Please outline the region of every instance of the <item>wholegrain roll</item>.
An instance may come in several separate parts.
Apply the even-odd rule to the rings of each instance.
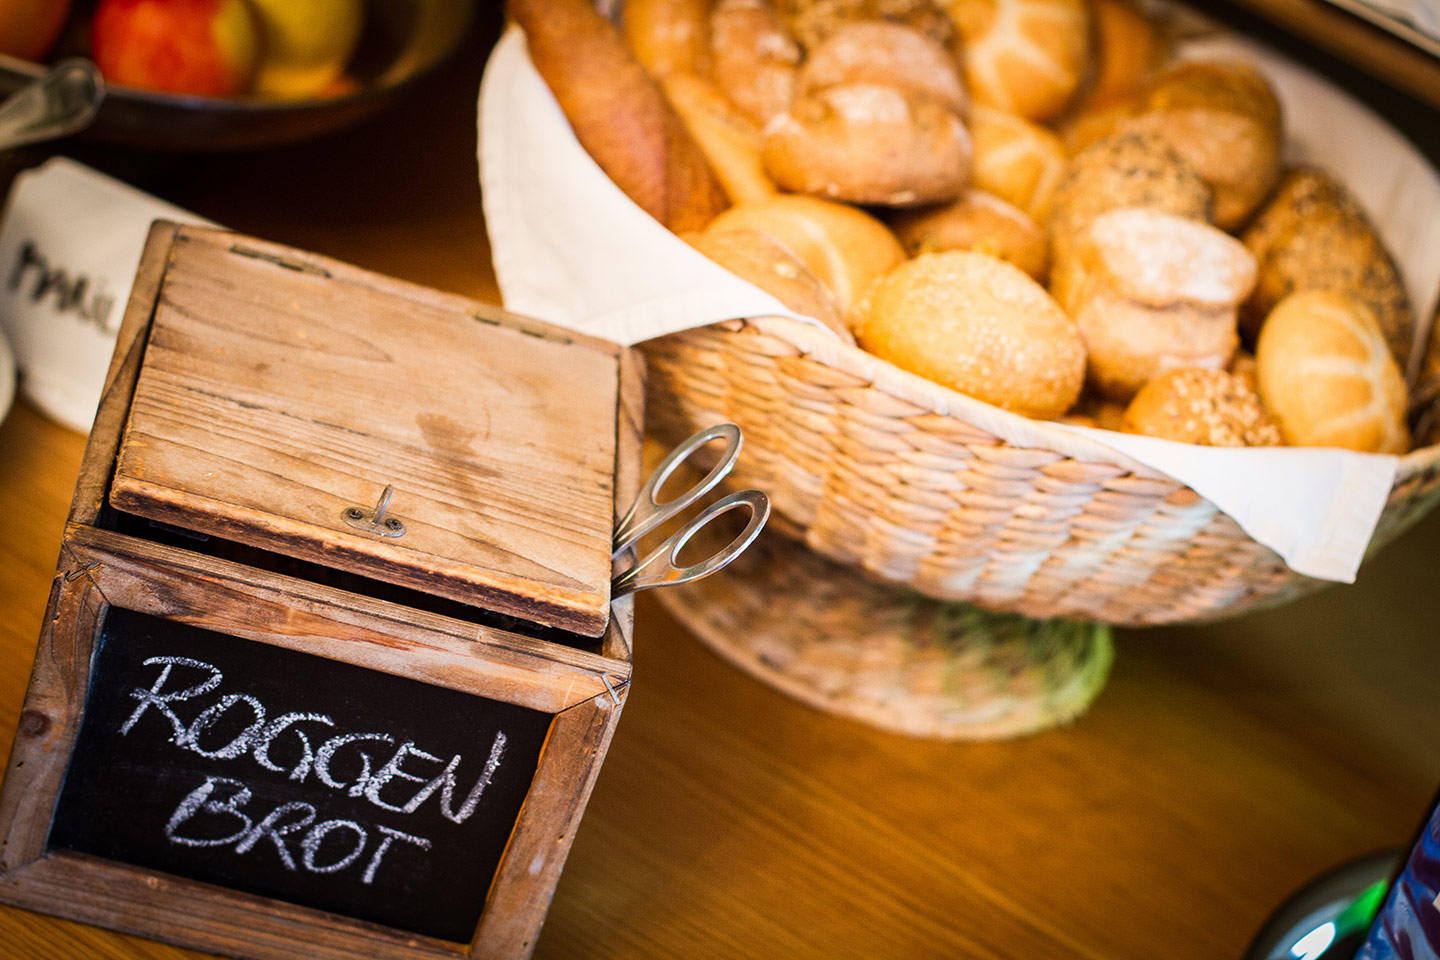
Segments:
[[[970,182],[973,154],[971,138],[956,112],[928,95],[870,83],[845,83],[819,89],[799,96],[789,111],[774,118],[763,130],[762,158],[765,172],[783,189],[852,203],[903,207],[951,200],[958,196]]]
[[[985,253],[1013,263],[1039,282],[1044,282],[1048,264],[1048,243],[1044,232],[1023,211],[993,195],[980,190],[970,189],[952,203],[919,210],[901,212],[891,219],[891,226],[910,255],[959,249]]]
[[[851,206],[801,195],[780,195],[765,201],[737,205],[716,218],[710,228],[716,230],[750,229],[771,235],[802,260],[833,295],[842,313],[848,313],[868,285],[877,277],[905,259],[905,251],[890,229],[873,216]]]
[[[1132,122],[1134,128],[1163,135],[1212,188],[1214,223],[1230,231],[1242,225],[1274,188],[1280,174],[1281,106],[1265,78],[1254,67],[1238,61],[1198,61],[1176,64],[1159,71],[1144,84],[1138,98],[1138,115]]]
[[[1241,238],[1257,259],[1259,270],[1255,291],[1242,310],[1242,325],[1251,337],[1258,335],[1262,323],[1281,301],[1298,290],[1330,290],[1351,296],[1363,303],[1375,316],[1385,334],[1386,343],[1403,370],[1411,356],[1416,319],[1397,265],[1360,205],[1338,181],[1315,168],[1297,168],[1285,173],[1273,196]]]
[[[1211,221],[1212,191],[1194,168],[1162,137],[1154,133],[1126,132],[1104,138],[1081,151],[1069,162],[1056,188],[1049,224],[1054,238],[1062,246],[1081,235],[1098,214],[1122,207],[1146,207],[1192,219]]]
[[[1075,247],[1082,242],[1093,219],[1111,210],[1132,207],[1152,209],[1185,218],[1209,221],[1211,208],[1211,189],[1188,162],[1162,137],[1149,133],[1127,132],[1108,137],[1084,149],[1072,159],[1056,187],[1048,224],[1051,241],[1050,289],[1060,303],[1073,313],[1083,282],[1083,273]]]
[[[1189,368],[1166,371],[1147,382],[1125,410],[1121,430],[1192,444],[1214,446],[1276,446],[1282,443],[1281,433],[1275,421],[1264,408],[1255,390],[1245,378],[1222,370]]]
[[[1386,345],[1384,335],[1373,312],[1360,300],[1332,291],[1302,291],[1285,298],[1276,306],[1262,328],[1256,352],[1258,386],[1262,401],[1277,419],[1287,443],[1298,446],[1337,447],[1365,452],[1400,454],[1410,449],[1410,438],[1405,424],[1406,388],[1399,368]]]
[[[966,82],[976,103],[992,106],[1038,121],[1050,120],[1060,114],[1071,102],[1091,66],[1091,37],[1088,11],[1085,0],[950,0],[947,7],[962,39]]]
[[[1066,169],[1068,158],[1064,145],[1054,133],[1017,115],[990,107],[976,106],[971,110],[968,125],[974,145],[974,186],[1003,199],[1024,211],[1039,224],[1045,224],[1049,215],[1052,197]]]
[[[1075,403],[1084,381],[1085,350],[1075,324],[1034,280],[1012,265],[984,254],[953,251],[923,255],[901,264],[873,283],[854,312],[856,338],[862,348],[907,370],[997,406],[1032,417],[1051,419],[1060,416]]]

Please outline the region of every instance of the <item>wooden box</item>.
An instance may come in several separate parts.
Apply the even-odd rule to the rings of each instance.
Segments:
[[[610,600],[612,525],[638,489],[643,375],[633,352],[297,251],[225,233],[157,223],[148,241],[75,494],[34,668],[0,800],[0,901],[185,945],[248,958],[528,956],[627,695],[631,666],[631,600]]]

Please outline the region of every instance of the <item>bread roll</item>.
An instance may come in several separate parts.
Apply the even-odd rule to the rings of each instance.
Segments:
[[[1102,396],[1121,401],[1130,399],[1149,380],[1166,370],[1193,367],[1223,369],[1238,346],[1236,315],[1239,303],[1247,296],[1254,281],[1254,260],[1239,242],[1207,224],[1146,208],[1124,208],[1099,215],[1090,225],[1083,243],[1078,246],[1080,283],[1071,290],[1072,299],[1064,305],[1076,319],[1089,353],[1088,379]]]
[[[1372,311],[1359,300],[1331,291],[1302,291],[1283,299],[1265,322],[1257,346],[1257,371],[1261,399],[1278,420],[1287,443],[1298,446],[1340,447],[1364,452],[1405,453],[1411,443],[1405,423],[1406,387],[1399,369],[1387,348],[1381,328]]]
[[[1183,301],[1201,307],[1234,310],[1250,294],[1256,279],[1256,262],[1242,243],[1208,224],[1150,208],[1122,208],[1104,213],[1092,220],[1081,255],[1094,281],[1144,305],[1166,306]]]
[[[772,235],[804,262],[834,296],[842,313],[847,313],[871,281],[905,259],[905,251],[890,230],[877,219],[853,207],[806,196],[781,195],[766,201],[738,205],[715,219],[711,230],[751,229]]]
[[[582,146],[622,191],[654,218],[675,232],[700,228],[728,204],[703,155],[653,79],[626,48],[617,28],[585,0],[509,0],[507,10],[525,32],[530,56],[557,99]]]
[[[686,238],[695,248],[719,265],[770,294],[790,309],[818,320],[852,346],[856,341],[842,319],[833,296],[801,259],[771,235],[750,229],[715,229],[713,225],[708,230]]]
[[[1075,248],[1097,216],[1116,208],[1143,207],[1197,220],[1209,220],[1211,190],[1190,165],[1159,135],[1130,132],[1108,137],[1083,150],[1071,161],[1057,186],[1049,221],[1051,240],[1050,292],[1073,315],[1083,281],[1082,270]]]
[[[965,192],[960,199],[942,206],[900,213],[890,221],[896,234],[911,256],[956,249],[985,253],[1013,263],[1039,282],[1044,282],[1048,261],[1048,244],[1046,236],[1024,212],[991,194],[972,189]]]
[[[1032,279],[1014,266],[983,254],[952,251],[925,255],[902,263],[875,282],[855,311],[856,336],[862,348],[901,367],[979,399],[1028,416],[1054,419],[1074,404],[1084,380],[1085,351],[1075,324]]]
[[[1147,207],[1183,217],[1209,221],[1211,208],[1211,191],[1196,171],[1164,138],[1152,133],[1128,132],[1106,138],[1084,149],[1068,164],[1056,188],[1049,224],[1054,238],[1062,247],[1083,233],[1095,216],[1120,207]]]
[[[762,159],[762,138],[758,125],[736,108],[713,83],[694,74],[678,70],[667,73],[661,82],[664,92],[695,141],[703,151],[711,169],[729,199],[736,204],[769,198],[778,192],[774,183],[764,171]]]
[[[977,106],[972,109],[969,124],[975,152],[973,183],[975,187],[993,194],[1021,209],[1039,224],[1044,224],[1048,218],[1052,197],[1068,163],[1068,156],[1062,143],[1054,133],[1019,116],[991,108]]]
[[[1098,110],[1124,99],[1136,91],[1144,77],[1163,63],[1168,51],[1168,43],[1157,25],[1125,0],[1091,0],[1090,5],[1095,31],[1094,71],[1086,101],[1087,110]]]
[[[955,58],[945,46],[916,30],[900,24],[882,20],[867,20],[843,25],[810,52],[801,69],[798,80],[798,91],[802,95],[836,85],[855,83],[883,85],[908,93],[925,95],[943,104],[962,117],[968,105]]]
[[[1214,446],[1276,446],[1282,443],[1281,434],[1274,420],[1264,409],[1255,391],[1245,379],[1222,370],[1193,368],[1166,371],[1144,385],[1125,411],[1122,426],[1124,432],[1144,434],[1185,443]]]
[[[708,77],[711,67],[709,24],[711,0],[627,0],[622,9],[622,29],[626,43],[639,62],[654,76],[661,79],[674,70]]]
[[[1245,381],[1251,390],[1258,393],[1258,369],[1254,354],[1242,349],[1237,350],[1227,366],[1227,371]]]
[[[1059,115],[1069,104],[1090,67],[1091,50],[1089,17],[1084,0],[950,0],[948,8],[963,41],[966,82],[976,103],[992,106],[1039,122]]]
[[[738,109],[762,127],[772,118],[788,109],[793,101],[801,51],[768,0],[718,0],[711,15],[710,30],[713,77],[720,88]]]
[[[1128,405],[1107,400],[1088,393],[1083,393],[1075,407],[1064,417],[1060,418],[1060,422],[1120,432],[1123,428],[1124,415]]]
[[[1279,102],[1263,76],[1247,63],[1218,61],[1180,63],[1161,71],[1146,82],[1140,96],[1140,115],[1135,121],[1137,128],[1162,134],[1211,187],[1214,194],[1214,223],[1229,231],[1243,224],[1270,192],[1278,179],[1281,141],[1281,114]]]
[[[860,21],[883,20],[904,25],[920,32],[936,42],[953,49],[956,41],[954,26],[946,12],[936,0],[777,0],[777,5],[792,34],[806,51],[812,51],[842,27]]]
[[[873,84],[849,83],[826,87],[799,97],[788,112],[778,116],[765,127],[762,157],[766,173],[783,189],[855,203],[904,207],[955,199],[969,183],[972,163],[972,142],[961,120],[948,106],[926,95]]]
[[[1370,309],[1380,323],[1389,349],[1403,370],[1410,359],[1416,320],[1396,264],[1358,203],[1341,184],[1317,169],[1301,168],[1285,173],[1273,197],[1241,237],[1257,259],[1259,272],[1255,291],[1242,312],[1242,327],[1253,337],[1272,310],[1291,293],[1304,290],[1332,290],[1354,297]]]
[[[1127,131],[1139,110],[1133,93],[1128,96],[1113,99],[1103,106],[1085,106],[1066,120],[1061,132],[1061,136],[1065,150],[1072,156],[1099,141]]]

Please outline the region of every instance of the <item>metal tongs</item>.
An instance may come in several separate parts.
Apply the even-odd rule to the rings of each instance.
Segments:
[[[648,588],[681,584],[698,580],[725,567],[753,542],[769,517],[770,505],[765,493],[752,489],[729,494],[711,505],[657,547],[648,557],[612,579],[611,598]],[[738,457],[742,444],[741,430],[735,424],[726,423],[704,429],[686,440],[668,454],[638,492],[635,502],[615,528],[611,556],[617,555],[700,499],[727,475]],[[679,567],[677,556],[694,535],[719,516],[742,506],[750,508],[751,516],[745,528],[729,544],[701,562]],[[677,467],[702,446],[719,438],[726,443],[718,462],[700,482],[682,494],[662,504],[656,494]]]
[[[105,93],[105,84],[94,64],[79,58],[71,58],[60,62],[42,76],[30,82],[0,104],[0,150],[51,139],[79,131],[94,119]]]

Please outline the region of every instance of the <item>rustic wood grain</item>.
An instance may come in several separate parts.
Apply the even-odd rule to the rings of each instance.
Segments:
[[[55,801],[62,786],[70,754],[79,733],[94,641],[106,602],[95,583],[83,575],[72,582],[58,576],[47,616],[7,769],[6,782],[12,785],[0,797],[0,896],[14,884],[13,873],[42,854]],[[61,567],[70,567],[69,558],[62,552]]]
[[[638,349],[626,349],[621,353],[616,430],[616,466],[613,522],[616,526],[634,501],[642,482],[645,385],[644,356]],[[608,631],[602,650],[603,655],[630,662],[633,651],[633,594],[612,601],[612,629]],[[613,559],[612,573],[617,575],[636,561],[635,548],[631,547]]]
[[[623,690],[613,700],[609,693],[568,709],[552,724],[530,792],[498,870],[472,947],[475,957],[496,960],[529,957],[535,949],[538,934],[546,916],[552,896],[617,725],[625,699]]]
[[[618,349],[534,325],[517,329],[485,321],[472,310],[330,261],[225,233],[187,228],[175,235],[109,498],[120,509],[273,551],[331,565],[594,637],[602,635],[608,612]],[[370,509],[388,484],[395,488],[388,515],[405,523],[404,536],[391,539],[353,530],[341,518],[346,508]]]
[[[89,438],[69,517],[71,522],[93,524],[103,506],[114,470],[114,458],[129,411],[161,282],[169,263],[169,254],[177,229],[176,225],[160,220],[151,227],[117,337],[117,342]]]
[[[583,651],[404,607],[109,532],[73,527],[67,544],[73,568],[99,564],[85,579],[99,586],[107,600],[122,607],[269,644],[355,664],[371,669],[555,713],[605,692],[604,674],[628,680],[628,664]]]
[[[344,919],[323,912],[194,882],[71,852],[50,854],[15,871],[0,892],[1,898],[36,909],[177,944],[202,944],[206,949],[247,960],[295,960],[302,957],[323,960],[351,960],[358,956],[387,960],[453,960],[466,954],[463,946]]]

